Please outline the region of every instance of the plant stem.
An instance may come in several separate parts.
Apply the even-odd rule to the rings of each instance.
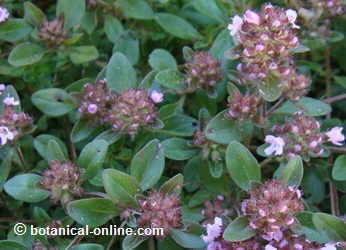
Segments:
[[[20,160],[22,169],[24,170],[22,171],[26,171],[28,169],[27,166],[27,165],[22,152],[20,147],[17,145],[15,145],[15,149]]]
[[[77,235],[70,243],[66,248],[66,250],[70,250],[74,244],[78,244],[82,239],[84,236],[80,235]]]
[[[329,150],[336,153],[346,153],[346,148],[336,147],[328,147]]]
[[[112,249],[112,245],[113,245],[116,239],[116,236],[113,236],[107,246],[106,250],[111,250]]]
[[[322,101],[329,104],[330,104],[334,102],[339,101],[346,99],[346,94],[342,94],[332,97],[327,98]]]
[[[330,181],[329,183],[330,193],[331,207],[331,211],[333,215],[338,216],[340,215],[339,202],[337,190],[333,181]]]
[[[156,250],[155,243],[155,241],[153,237],[150,237],[148,241],[148,250]]]

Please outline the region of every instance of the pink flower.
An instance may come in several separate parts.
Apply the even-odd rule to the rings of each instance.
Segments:
[[[220,242],[212,242],[208,244],[207,250],[226,250],[222,245]]]
[[[9,13],[7,9],[3,7],[0,7],[0,23],[4,22],[8,19],[9,15]]]
[[[0,91],[4,91],[6,87],[5,84],[0,84]]]
[[[89,113],[94,114],[97,112],[98,108],[96,104],[89,104],[87,109]]]
[[[8,140],[13,140],[15,136],[13,132],[11,132],[8,128],[4,126],[0,126],[0,145],[2,146],[6,144]]]
[[[272,155],[274,152],[274,155],[282,155],[283,151],[283,146],[284,148],[285,144],[284,140],[280,137],[276,137],[271,135],[267,135],[265,139],[265,142],[270,144],[271,145],[264,150],[264,151],[266,155]]]
[[[345,140],[345,136],[342,133],[343,128],[341,127],[333,127],[331,130],[325,133],[327,136],[329,141],[336,145],[341,146],[343,141]]]
[[[8,106],[18,106],[20,104],[18,100],[17,102],[14,97],[8,97],[10,96],[6,97],[3,101],[4,104]]]
[[[155,90],[153,90],[150,95],[150,99],[151,98],[153,102],[158,103],[162,102],[163,100],[163,95],[164,97],[163,93],[159,92]]]
[[[244,20],[249,23],[257,25],[261,24],[260,23],[260,16],[256,13],[250,10],[247,10],[244,15]]]
[[[289,21],[293,26],[293,28],[300,28],[299,26],[295,24],[295,22],[297,18],[297,16],[298,16],[296,11],[292,9],[288,9],[286,12],[286,15]]]
[[[242,18],[240,16],[236,15],[237,16],[234,16],[232,20],[232,24],[230,24],[229,23],[228,28],[230,32],[231,36],[235,36],[241,29],[243,22]]]
[[[208,224],[207,227],[207,235],[203,235],[202,238],[206,243],[210,243],[212,242],[221,235],[222,231],[222,219],[218,217],[215,217],[214,222],[214,224]]]

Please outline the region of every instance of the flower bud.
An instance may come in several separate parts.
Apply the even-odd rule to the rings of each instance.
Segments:
[[[59,18],[57,18],[50,22],[46,20],[44,21],[39,30],[38,36],[41,41],[45,43],[47,47],[52,48],[58,47],[65,41],[67,34],[67,33],[64,29],[64,24],[63,19]]]

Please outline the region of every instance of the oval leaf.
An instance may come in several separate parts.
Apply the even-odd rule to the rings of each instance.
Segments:
[[[345,181],[346,179],[346,155],[340,155],[342,156],[338,156],[334,163],[333,169],[332,172],[332,176],[334,180],[341,181]]]
[[[164,169],[165,163],[164,155],[163,151],[162,146],[157,139],[151,141],[147,144],[133,157],[130,168],[131,170],[131,175],[135,177],[140,183],[141,190],[146,190],[153,187],[158,181],[160,179]]]
[[[11,52],[9,56],[8,61],[11,65],[17,67],[30,65],[35,63],[41,60],[45,52],[43,48],[38,45],[27,42],[16,46]]]
[[[83,225],[88,225],[92,227],[96,227],[104,224],[114,216],[118,215],[118,211],[117,211],[115,206],[110,199],[96,198],[89,198],[91,199],[86,199],[71,201],[73,202],[68,203],[67,208],[67,212],[69,216],[77,222]]]
[[[300,184],[302,180],[304,172],[303,162],[300,156],[298,156],[289,160],[287,164],[282,166],[275,172],[274,176],[283,183],[284,183],[290,186],[294,186],[298,187]]]
[[[240,216],[242,217],[238,217],[229,224],[225,230],[223,236],[226,241],[236,242],[240,241],[244,241],[251,238],[256,235],[256,231],[249,227],[249,220],[244,216]]]
[[[42,177],[38,175],[34,174],[21,174],[15,176],[6,182],[4,186],[4,190],[12,197],[17,200],[23,201],[31,203],[39,202],[49,197],[50,192],[39,187],[39,182],[41,181]]]
[[[226,165],[230,175],[234,182],[241,188],[248,191],[251,187],[252,182],[261,182],[261,172],[260,167],[256,159],[250,152],[247,148],[238,142],[232,142],[227,146],[226,157]]]
[[[129,88],[138,86],[137,85],[137,80],[136,73],[128,59],[122,53],[116,52],[111,58],[109,63],[107,66],[106,73],[107,83],[108,87],[118,92],[120,92]]]

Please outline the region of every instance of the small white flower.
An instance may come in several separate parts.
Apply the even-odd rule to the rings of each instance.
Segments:
[[[276,250],[278,249],[274,247],[270,244],[269,244],[265,246],[265,250]]]
[[[295,24],[295,22],[297,18],[297,16],[298,16],[296,11],[292,9],[288,9],[286,12],[286,15],[289,21],[293,26],[293,28],[300,28],[299,26]]]
[[[274,152],[274,155],[282,155],[283,151],[283,146],[284,148],[285,144],[284,140],[280,137],[276,137],[271,135],[267,135],[265,138],[265,142],[270,144],[271,145],[264,150],[264,151],[266,155],[272,155]]]
[[[215,217],[214,222],[214,224],[207,224],[207,235],[203,235],[202,238],[206,243],[210,243],[212,242],[221,235],[222,231],[222,219],[218,217]]]
[[[320,248],[320,250],[337,250],[336,246],[335,248],[336,244],[337,243],[326,243],[324,247]]]
[[[345,140],[345,136],[342,133],[343,128],[341,127],[333,127],[331,130],[325,133],[327,136],[329,141],[336,145],[341,146],[343,141]]]
[[[153,90],[150,95],[150,99],[151,98],[153,102],[157,103],[161,103],[163,101],[163,97],[164,97],[163,93],[159,92],[155,90]]]
[[[2,146],[6,144],[8,140],[13,140],[15,136],[14,137],[14,133],[11,132],[8,128],[4,126],[0,126],[0,145]]]
[[[17,102],[14,97],[8,97],[10,96],[6,97],[3,101],[4,104],[8,106],[18,106],[20,104],[18,100]]]
[[[236,15],[237,16],[234,16],[232,20],[232,24],[230,24],[229,23],[228,28],[230,32],[231,36],[235,36],[241,29],[243,22],[242,18],[240,16]]]
[[[3,7],[0,7],[0,23],[5,22],[9,17],[9,13],[7,9]]]

